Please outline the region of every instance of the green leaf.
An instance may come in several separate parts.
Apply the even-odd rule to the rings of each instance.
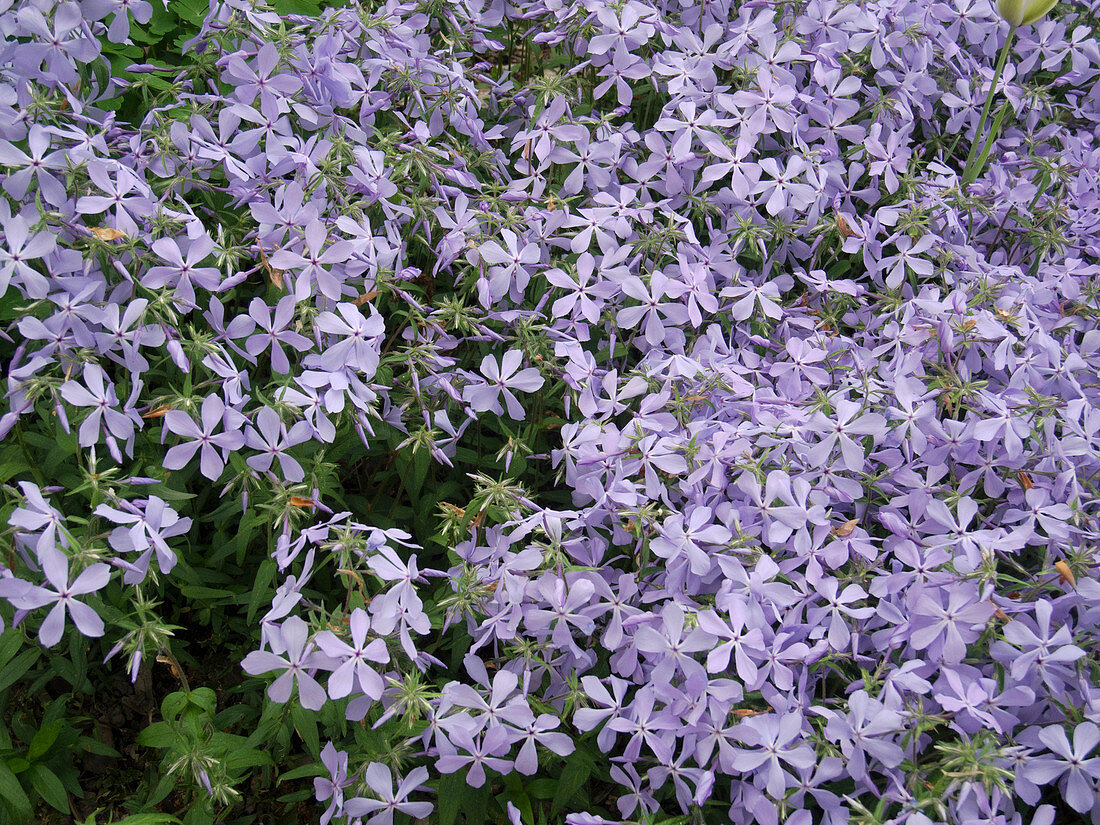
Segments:
[[[30,743],[26,758],[31,761],[36,761],[42,756],[46,754],[54,743],[65,725],[60,719],[46,724],[35,734]]]
[[[547,778],[540,778],[526,783],[526,789],[529,795],[534,799],[547,800],[552,799],[557,788],[557,784],[554,780]]]
[[[296,704],[292,706],[291,717],[295,730],[305,745],[308,753],[319,759],[320,749],[316,714]]]
[[[467,787],[465,777],[459,772],[442,775],[439,780],[437,793],[439,825],[454,825],[460,806],[460,802]]]
[[[5,762],[0,761],[0,797],[7,801],[21,818],[29,818],[32,814],[33,810],[29,799],[18,779]]]
[[[567,763],[558,781],[558,786],[551,804],[552,813],[556,813],[562,809],[570,799],[582,789],[591,773],[591,764],[587,759],[571,758]]]
[[[59,778],[51,771],[43,765],[33,765],[30,774],[33,788],[49,805],[64,814],[69,814],[70,810],[68,796]]]
[[[209,715],[213,716],[216,711],[216,694],[211,688],[205,687],[199,687],[189,693],[187,697],[190,704],[206,711]]]
[[[157,485],[156,494],[168,503],[183,502],[195,498],[195,494],[185,492],[172,489],[166,484]]]
[[[521,813],[521,822],[534,822],[531,800],[525,787],[525,781],[515,773],[511,773],[503,777],[506,789],[505,801],[511,801]]]
[[[208,11],[208,4],[199,0],[170,0],[169,7],[180,19],[189,23],[197,27],[201,25]]]
[[[228,771],[236,771],[251,767],[273,764],[273,760],[267,752],[256,749],[237,749],[229,751],[224,762]]]
[[[276,573],[276,562],[272,559],[268,558],[261,563],[253,583],[247,609],[246,622],[251,625],[254,617],[260,605],[269,601],[269,587]]]
[[[205,600],[223,600],[229,603],[236,603],[244,600],[232,591],[196,585],[186,585],[180,587],[181,594],[190,599]]]
[[[411,501],[415,503],[420,500],[422,490],[431,464],[431,456],[427,450],[419,450],[410,456],[402,452],[400,461],[401,481],[409,495]]]
[[[145,806],[151,807],[157,804],[163,800],[175,789],[177,782],[176,777],[172,775],[164,775],[160,780],[150,795],[145,801]],[[158,825],[162,820],[151,820],[147,822],[134,822],[129,818],[121,823],[116,823],[113,825]],[[165,821],[177,823],[180,821],[173,818]],[[141,816],[147,816],[151,814],[142,814]]]
[[[8,662],[16,653],[22,645],[23,641],[23,637],[21,631],[10,629],[0,634],[0,668],[4,668]]]
[[[121,758],[121,753],[103,742],[88,736],[80,736],[77,740],[77,744],[86,752],[112,758]]]
[[[187,693],[183,691],[177,691],[167,695],[162,701],[161,708],[161,715],[163,719],[171,721],[177,719],[187,706],[188,702]]]
[[[0,693],[6,690],[24,675],[33,665],[41,655],[41,647],[30,647],[17,655],[10,663],[0,668]]]
[[[164,813],[141,813],[128,816],[122,820],[114,821],[108,825],[180,825],[180,820],[172,815]]]
[[[322,776],[326,773],[325,769],[320,765],[314,763],[310,763],[280,774],[276,784],[281,784],[285,781],[291,781],[303,778]]]
[[[152,724],[143,729],[137,736],[137,743],[146,747],[162,749],[175,747],[178,743],[180,738],[176,728],[168,722],[161,721]]]

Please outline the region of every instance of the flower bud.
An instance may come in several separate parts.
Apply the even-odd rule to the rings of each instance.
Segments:
[[[997,0],[996,4],[998,13],[1013,27],[1033,24],[1045,16],[1053,7],[1058,0]]]

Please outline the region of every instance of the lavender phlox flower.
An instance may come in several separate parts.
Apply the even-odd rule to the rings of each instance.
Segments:
[[[331,742],[327,742],[320,754],[321,762],[329,773],[328,777],[318,777],[314,778],[315,799],[320,802],[330,800],[329,805],[320,817],[320,825],[327,825],[334,815],[339,815],[343,808],[344,798],[343,790],[353,782],[347,777],[348,755],[346,751],[338,751]]]
[[[685,631],[685,610],[675,602],[669,602],[661,609],[659,629],[649,625],[640,626],[634,636],[634,647],[646,654],[647,659],[654,664],[652,678],[661,681],[669,681],[679,670],[686,677],[705,674],[704,666],[691,655],[712,648],[717,639],[700,626]]]
[[[630,817],[640,807],[643,813],[648,814],[658,810],[659,806],[657,802],[650,791],[648,779],[644,779],[639,776],[634,766],[629,762],[612,765],[610,769],[611,779],[627,789],[628,793],[621,795],[615,804],[623,817]]]
[[[674,792],[682,811],[690,811],[693,805],[701,805],[709,796],[714,783],[714,775],[712,771],[686,765],[693,757],[693,747],[685,746],[676,758],[662,763],[649,769],[646,774],[654,791],[659,790],[671,776],[673,782]],[[691,787],[688,782],[696,787]]]
[[[748,626],[750,613],[741,599],[730,599],[724,605],[730,619],[724,620],[713,610],[700,611],[697,616],[699,627],[717,640],[717,645],[708,653],[706,667],[709,673],[723,673],[727,671],[732,656],[737,677],[746,684],[755,684],[758,676],[757,660],[763,658],[765,652],[762,629]]]
[[[568,734],[556,730],[561,720],[552,713],[542,713],[537,716],[528,709],[520,714],[526,717],[515,723],[520,735],[515,741],[522,743],[515,759],[515,769],[526,776],[536,775],[538,768],[538,762],[536,744],[541,745],[561,757],[568,757],[575,749],[572,739]]]
[[[889,270],[884,281],[889,289],[897,289],[904,281],[908,273],[925,278],[932,276],[934,269],[933,263],[924,256],[935,245],[935,236],[927,233],[915,242],[907,235],[902,235],[894,241],[898,254],[882,258],[878,265],[881,271]]]
[[[765,714],[746,718],[736,727],[735,738],[752,749],[735,749],[732,760],[732,766],[735,771],[751,774],[757,787],[767,790],[768,794],[775,799],[781,799],[787,789],[797,782],[783,767],[784,762],[796,769],[810,769],[816,761],[813,749],[803,739],[803,717],[796,713],[789,713],[781,716],[776,714]]]
[[[682,282],[670,278],[661,272],[654,272],[648,285],[636,276],[631,275],[619,287],[625,295],[641,303],[637,306],[628,306],[617,312],[616,321],[619,326],[629,329],[639,326],[647,343],[654,347],[661,345],[666,339],[666,322],[676,327],[689,319],[687,309],[676,300],[688,290]],[[662,301],[667,297],[674,301]]]
[[[656,707],[657,696],[651,682],[645,685],[635,693],[629,706],[625,708],[623,714],[613,717],[608,721],[606,729],[628,735],[628,741],[622,752],[622,756],[631,761],[638,761],[643,744],[658,761],[671,760],[674,735],[669,732],[680,729],[681,724],[676,718]]]
[[[1045,541],[1035,531],[1036,526],[1041,527],[1050,538],[1065,541],[1069,539],[1069,531],[1067,523],[1073,516],[1073,509],[1067,503],[1054,501],[1050,491],[1043,487],[1036,486],[1024,491],[1024,501],[1006,511],[1003,517],[1006,522],[1020,524],[1022,530],[1031,535],[1030,543],[1039,543]]]
[[[315,322],[316,328],[329,335],[337,336],[339,340],[324,350],[320,358],[321,366],[330,369],[338,369],[346,366],[356,369],[368,379],[373,377],[379,362],[379,339],[385,332],[383,319],[372,305],[369,317],[364,315],[358,307],[350,303],[341,303],[336,306],[338,314],[326,311],[319,314]]]
[[[1045,726],[1038,733],[1038,738],[1049,750],[1052,755],[1033,757],[1025,762],[1022,771],[1025,777],[1038,785],[1046,785],[1064,777],[1064,800],[1077,812],[1086,813],[1095,807],[1097,783],[1100,779],[1100,757],[1088,757],[1100,742],[1100,728],[1094,722],[1080,722],[1074,729],[1072,745],[1064,727],[1058,724]]]
[[[481,691],[465,683],[449,682],[443,689],[439,704],[439,714],[445,714],[455,706],[475,712],[469,715],[468,728],[471,723],[479,733],[483,728],[506,724],[521,726],[529,719],[530,710],[517,674],[510,670],[498,670],[490,679],[482,662],[475,656],[468,655],[466,659],[468,670],[477,678]],[[446,717],[439,723],[446,728]],[[487,690],[488,696],[483,695]]]
[[[710,571],[711,563],[708,552],[704,549],[704,545],[722,545],[733,538],[728,529],[722,525],[713,523],[713,513],[710,507],[694,507],[686,518],[681,514],[674,514],[668,517],[661,526],[659,534],[650,542],[650,548],[655,555],[670,561],[682,556],[687,558],[692,573],[702,575]]]
[[[750,282],[741,282],[735,285],[724,287],[719,294],[722,298],[734,298],[735,302],[729,311],[735,320],[742,321],[747,319],[755,312],[758,305],[761,312],[766,316],[777,319],[782,317],[784,310],[778,302],[781,291],[779,281],[772,280],[757,284]]]
[[[164,414],[164,430],[189,440],[170,448],[163,459],[165,469],[178,470],[186,466],[200,450],[200,468],[202,475],[214,482],[222,475],[228,453],[238,450],[245,445],[245,437],[241,430],[246,422],[245,417],[235,409],[226,405],[219,395],[210,395],[203,399],[200,411],[200,423],[196,424],[190,416],[179,410],[170,410]],[[223,427],[223,432],[215,434],[213,430]]]
[[[367,825],[392,825],[395,811],[406,814],[414,819],[425,819],[435,807],[431,802],[409,802],[407,797],[428,779],[428,770],[423,767],[415,768],[400,780],[395,791],[393,784],[393,778],[389,767],[380,763],[372,762],[367,767],[364,774],[365,781],[379,799],[357,797],[346,800],[344,810],[349,816],[358,817],[370,816],[366,821]]]
[[[914,649],[927,651],[928,658],[950,664],[958,664],[965,657],[968,644],[976,641],[994,612],[994,605],[983,600],[976,584],[967,582],[940,587],[924,586],[911,590],[908,599],[910,619],[909,628],[909,640]]]
[[[130,28],[130,17],[142,25],[149,23],[153,12],[151,4],[145,0],[85,0],[81,5],[82,12],[87,20],[101,19],[113,13],[113,17],[107,32],[107,39],[112,43],[125,43],[129,40]]]
[[[44,497],[40,488],[31,482],[20,480],[19,485],[25,501],[13,510],[8,518],[8,524],[20,531],[17,535],[27,539],[32,534],[38,534],[35,543],[36,548],[59,546],[68,547],[68,540],[64,532],[65,516]]]
[[[116,524],[129,525],[116,528],[108,537],[109,544],[118,552],[137,552],[143,555],[135,565],[146,569],[150,555],[155,550],[161,571],[168,574],[176,564],[176,555],[168,546],[166,540],[186,533],[192,527],[192,518],[181,517],[174,509],[158,496],[153,495],[143,502],[120,502],[121,509],[104,504],[98,505],[94,512]]]
[[[288,431],[275,410],[265,406],[256,415],[255,426],[249,426],[245,433],[245,442],[248,447],[260,451],[259,455],[252,456],[247,459],[248,465],[258,472],[269,472],[273,461],[277,458],[281,469],[286,480],[293,483],[300,482],[304,477],[304,471],[299,463],[285,452],[292,447],[310,440],[310,427],[306,421],[298,421]]]
[[[609,676],[605,681],[591,675],[584,675],[580,681],[586,697],[599,707],[579,707],[574,711],[573,724],[578,730],[589,731],[608,720],[617,718],[622,712],[627,691],[630,687],[630,683],[614,675]],[[597,746],[605,751],[610,749],[615,740],[615,730],[604,724],[597,736]]]
[[[1004,642],[995,642],[990,655],[1006,664],[1013,679],[1024,684],[1030,684],[1032,676],[1036,676],[1044,682],[1054,694],[1060,694],[1065,688],[1066,681],[1072,679],[1074,670],[1070,665],[1086,656],[1085,651],[1074,644],[1072,627],[1063,619],[1052,628],[1054,606],[1048,599],[1039,599],[1034,604],[1035,620],[1023,615],[1017,616],[1003,627]]]
[[[530,280],[530,267],[540,261],[540,250],[536,244],[523,241],[517,234],[508,229],[502,229],[501,234],[504,246],[493,239],[478,247],[476,254],[481,261],[489,265],[488,280],[479,283],[479,298],[483,306],[488,307],[511,293],[522,296]]]
[[[463,390],[463,398],[477,412],[490,411],[500,416],[504,413],[500,400],[502,395],[510,418],[523,421],[526,411],[512,391],[534,392],[543,386],[544,380],[537,369],[532,367],[520,369],[523,362],[523,354],[520,350],[510,349],[498,361],[491,355],[485,355],[479,368],[487,382],[470,384]]]
[[[280,270],[297,272],[293,282],[293,296],[296,303],[312,298],[314,282],[323,295],[333,301],[340,301],[345,290],[344,281],[333,264],[345,262],[353,253],[349,245],[333,244],[326,247],[328,231],[322,221],[314,220],[305,226],[302,242],[295,247],[301,251],[280,248],[270,256],[270,265]]]
[[[80,445],[86,447],[97,444],[104,426],[108,434],[124,440],[133,437],[135,427],[133,418],[114,408],[120,404],[114,386],[100,365],[86,362],[82,372],[83,384],[73,380],[68,381],[61,385],[59,392],[65,401],[78,407],[90,407],[91,411],[80,425],[78,436]]]
[[[158,324],[141,325],[148,304],[148,300],[139,298],[128,303],[124,308],[112,303],[103,308],[98,319],[103,331],[94,333],[99,351],[115,362],[121,364],[133,373],[142,373],[149,369],[149,363],[140,353],[140,347],[156,348],[163,345],[167,339],[163,330]]]
[[[92,564],[83,570],[70,582],[70,558],[56,545],[40,543],[36,550],[36,556],[49,586],[38,586],[14,596],[7,597],[17,609],[30,610],[50,604],[54,605],[43,621],[38,634],[40,642],[47,647],[52,647],[60,641],[64,630],[66,610],[80,634],[90,637],[98,637],[104,635],[104,622],[93,608],[73,597],[97,592],[106,586],[110,577],[110,566],[103,563]]]
[[[875,608],[869,606],[857,607],[853,604],[869,597],[867,593],[859,584],[849,584],[840,591],[840,582],[832,577],[824,577],[816,585],[817,595],[823,598],[826,603],[823,607],[812,607],[807,609],[807,622],[819,627],[823,618],[828,617],[828,625],[826,637],[834,650],[841,651],[847,648],[851,637],[850,620],[862,621],[876,614]],[[816,638],[816,634],[811,634],[811,638]]]
[[[649,76],[652,70],[650,66],[638,56],[624,48],[615,48],[611,60],[602,66],[597,74],[604,79],[593,91],[593,98],[600,101],[614,85],[618,104],[629,107],[634,97],[631,81],[641,80]]]
[[[119,163],[110,163],[97,159],[88,163],[88,176],[103,195],[84,195],[76,200],[76,211],[81,214],[109,213],[114,228],[132,237],[138,235],[140,223],[153,209],[150,188],[134,171]],[[163,256],[154,245],[154,250]]]
[[[309,639],[309,627],[304,620],[296,616],[289,616],[280,625],[269,627],[268,634],[271,650],[253,651],[246,656],[241,665],[245,672],[255,676],[274,671],[282,672],[268,688],[267,693],[271,700],[278,703],[287,703],[294,688],[297,683],[300,704],[305,708],[316,711],[322,708],[327,698],[325,690],[309,672],[330,662],[328,657],[316,650],[314,643]]]
[[[379,638],[367,639],[370,626],[370,616],[361,608],[356,608],[352,613],[349,620],[351,643],[345,642],[331,630],[321,631],[314,640],[321,651],[341,663],[331,674],[328,681],[328,693],[334,700],[346,697],[356,690],[374,700],[381,698],[384,687],[382,678],[371,664],[387,663],[390,657],[384,639]]]
[[[816,466],[821,466],[829,460],[835,446],[839,445],[843,466],[850,471],[861,471],[865,459],[864,455],[863,438],[869,435],[876,442],[885,437],[887,430],[885,417],[877,413],[865,411],[861,404],[841,398],[834,401],[834,411],[832,416],[816,412],[810,426],[825,436],[807,451],[807,459]]]
[[[23,42],[14,49],[14,66],[20,74],[53,84],[72,84],[78,81],[77,64],[92,62],[100,52],[100,47],[83,18],[80,6],[75,2],[61,2],[55,8],[48,24],[41,10],[33,6],[20,6],[15,16],[19,27],[36,38],[34,42]],[[40,68],[44,62],[46,66],[45,72]]]
[[[821,709],[816,711],[827,719],[825,734],[830,740],[839,744],[846,761],[845,765],[847,773],[859,782],[867,777],[869,757],[886,768],[893,768],[901,763],[904,753],[899,745],[889,737],[902,730],[903,718],[897,710],[889,708],[864,690],[857,690],[848,697],[846,712]]]
[[[275,190],[273,202],[263,201],[250,203],[251,214],[258,224],[257,234],[265,246],[282,244],[287,232],[302,226],[311,226],[319,217],[319,202],[305,201],[305,193],[297,179],[291,181]]]
[[[215,292],[221,284],[221,272],[215,267],[198,266],[215,250],[215,243],[209,235],[203,234],[194,239],[161,238],[152,244],[152,249],[167,265],[151,267],[141,278],[142,285],[149,289],[160,289],[169,285],[174,291],[179,303],[186,308],[196,308],[195,286]]]
[[[225,76],[233,85],[233,95],[244,104],[251,104],[257,95],[270,100],[291,96],[301,88],[301,81],[291,73],[278,72],[279,56],[277,47],[271,43],[264,43],[255,55],[255,69],[247,63],[240,54],[231,55],[226,64]]]
[[[292,368],[281,344],[286,344],[298,352],[308,351],[313,345],[312,340],[288,328],[293,324],[297,300],[295,296],[287,295],[280,298],[273,311],[261,298],[253,298],[249,305],[248,315],[237,318],[226,331],[236,338],[248,336],[244,346],[250,356],[255,357],[270,347],[270,361],[272,369],[277,373],[288,374]],[[251,334],[257,325],[260,331]]]
[[[769,215],[775,216],[788,209],[799,210],[806,210],[812,205],[815,199],[814,187],[805,181],[813,168],[799,155],[793,155],[783,166],[776,157],[765,157],[759,162],[760,169],[770,177],[762,178],[751,190],[752,196],[758,196],[757,201],[762,202]]]
[[[549,269],[544,273],[548,281],[554,286],[566,290],[566,294],[553,303],[551,311],[555,317],[569,317],[578,314],[591,324],[597,323],[607,300],[614,294],[614,287],[599,277],[596,260],[589,252],[584,252],[578,257],[574,271],[568,273],[558,268]]]
[[[1016,686],[1000,691],[996,680],[980,676],[980,670],[963,665],[941,669],[941,678],[935,686],[934,696],[944,710],[953,714],[952,725],[972,736],[984,727],[1001,734],[1008,732],[1019,723],[1018,717],[1008,708],[1027,707],[1034,703],[1036,695],[1029,687]]]
[[[52,142],[50,132],[42,125],[32,124],[27,135],[29,154],[18,148],[9,141],[0,140],[0,165],[19,170],[5,175],[2,187],[11,197],[20,200],[24,198],[33,179],[37,182],[39,191],[46,202],[55,207],[63,206],[67,198],[64,186],[54,173],[66,169],[65,149],[49,151]],[[64,8],[75,7],[76,3],[64,3]],[[35,9],[31,13],[40,16],[39,10]]]
[[[469,765],[465,780],[472,787],[481,787],[486,782],[485,767],[490,768],[504,774],[512,768],[513,762],[503,757],[509,752],[511,744],[511,734],[502,726],[487,728],[480,736],[472,730],[456,729],[448,732],[448,736],[452,746],[456,746],[453,752],[443,753],[436,762],[437,769],[443,773],[452,773]]]
[[[15,214],[2,221],[4,242],[0,249],[0,296],[4,295],[13,279],[22,287],[28,296],[38,299],[46,297],[49,288],[46,279],[29,263],[34,260],[45,258],[56,249],[56,239],[52,234],[45,232],[31,234],[28,222],[21,214]]]
[[[604,55],[610,50],[629,52],[645,44],[656,32],[656,27],[645,19],[652,13],[652,9],[641,4],[627,4],[620,11],[608,6],[601,6],[596,9],[594,22],[598,24],[601,33],[593,35],[588,44],[588,53],[592,55]]]

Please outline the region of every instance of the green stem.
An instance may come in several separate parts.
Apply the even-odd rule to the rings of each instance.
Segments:
[[[968,155],[961,180],[961,185],[965,187],[976,179],[980,171],[975,164],[978,154],[978,148],[982,143],[982,139],[1000,79],[1015,35],[1016,27],[1012,26],[999,55],[994,74],[980,118],[973,142]],[[990,134],[989,140],[993,139],[994,135]]]

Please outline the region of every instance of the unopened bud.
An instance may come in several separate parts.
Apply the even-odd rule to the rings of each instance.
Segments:
[[[997,0],[996,6],[999,14],[1013,27],[1033,24],[1042,18],[1053,8],[1057,0]]]

